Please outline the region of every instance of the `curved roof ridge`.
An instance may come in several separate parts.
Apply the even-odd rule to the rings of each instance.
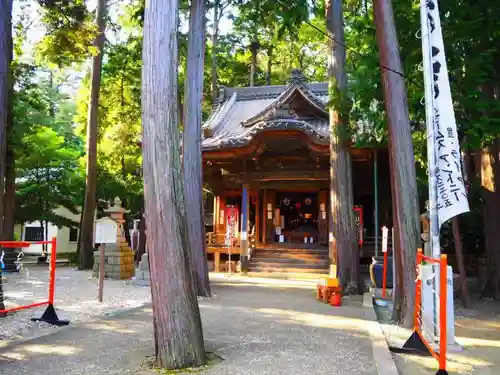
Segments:
[[[296,81],[291,84],[270,104],[258,113],[245,121],[241,123],[244,127],[248,127],[254,125],[259,121],[261,121],[263,116],[270,111],[278,107],[288,100],[295,91],[298,91],[318,109],[327,113],[323,102],[317,97],[313,93],[307,86],[301,82]]]
[[[306,121],[298,119],[286,119],[282,120],[261,121],[254,126],[246,128],[244,132],[236,138],[222,140],[213,148],[236,147],[241,147],[246,145],[251,142],[254,137],[259,133],[264,131],[281,130],[297,130],[302,132],[309,136],[313,140],[317,140],[317,143],[324,144],[328,143],[329,139],[329,135],[328,132],[322,132],[321,130],[310,124]]]
[[[203,127],[205,128],[209,128],[213,129],[217,127],[221,124],[221,120],[225,118],[227,114],[236,102],[237,98],[237,94],[235,91],[228,100],[219,106],[219,110],[214,112],[214,114],[207,121]]]

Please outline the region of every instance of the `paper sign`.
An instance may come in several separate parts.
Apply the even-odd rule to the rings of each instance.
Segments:
[[[95,224],[95,243],[103,244],[108,243],[116,243],[117,239],[118,225],[115,221],[107,217],[97,220]]]
[[[268,211],[272,211],[272,203],[268,203],[267,205],[267,209]]]
[[[276,235],[281,235],[281,227],[276,227],[275,230]]]
[[[382,229],[382,252],[387,252],[388,246],[388,228],[384,226]]]
[[[321,213],[322,219],[326,219],[326,212],[324,211],[322,212]]]
[[[279,237],[279,241],[280,243],[284,243],[284,235],[280,235]]]
[[[320,211],[323,211],[321,212],[325,211],[325,205],[326,204],[322,203],[320,205]]]
[[[219,223],[219,225],[223,225],[224,223],[225,216],[225,212],[224,210],[220,210]]]
[[[271,220],[273,219],[273,216],[272,211],[269,211],[267,217],[268,215],[268,219]]]

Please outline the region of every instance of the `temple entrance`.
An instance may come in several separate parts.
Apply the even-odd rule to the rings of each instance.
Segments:
[[[277,192],[276,197],[276,210],[275,223],[277,230],[277,242],[290,243],[317,243],[319,238],[318,223],[318,215],[319,211],[318,202],[318,192]]]

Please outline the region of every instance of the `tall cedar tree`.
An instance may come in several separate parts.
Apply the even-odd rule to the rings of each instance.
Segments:
[[[325,8],[329,50],[328,59],[328,71],[330,98],[330,212],[330,229],[333,233],[329,240],[330,248],[330,256],[334,264],[339,265],[340,277],[343,284],[347,285],[346,292],[355,293],[358,289],[359,257],[355,234],[355,227],[353,210],[352,179],[352,164],[347,143],[344,136],[347,132],[347,115],[344,104],[347,90],[347,78],[345,70],[346,54],[344,46],[344,34],[342,0],[325,0]]]
[[[396,72],[403,72],[392,8],[391,0],[374,0],[374,18],[381,65],[390,69],[381,69],[385,103],[385,108],[388,121],[389,144],[393,213],[396,234],[395,239],[395,251],[396,271],[399,283],[396,289],[394,315],[394,320],[407,327],[412,326],[415,294],[416,262],[416,251],[419,240],[419,224],[418,195],[416,179],[415,163],[409,117],[406,88],[403,76]]]
[[[4,208],[4,198],[5,160],[7,140],[7,130],[9,127],[9,121],[11,117],[11,109],[12,103],[11,99],[12,89],[12,75],[11,71],[12,51],[12,10],[13,0],[0,0],[0,9],[3,9],[0,13],[0,230],[2,227]],[[1,275],[0,278],[0,309],[4,309],[3,293]]]
[[[185,80],[184,119],[183,156],[183,170],[186,210],[188,229],[188,257],[193,274],[196,292],[198,296],[210,297],[210,290],[205,243],[205,239],[203,215],[203,184],[201,138],[203,92],[204,60],[205,50],[205,7],[204,0],[191,0],[191,4],[188,39],[187,64],[187,76]]]
[[[93,251],[94,223],[96,204],[97,159],[97,143],[99,108],[99,101],[101,82],[101,74],[103,55],[104,51],[106,0],[98,0],[96,16],[96,23],[98,27],[98,33],[95,43],[98,53],[92,59],[91,83],[90,98],[87,125],[86,182],[85,191],[85,198],[81,221],[81,227],[78,247],[79,255],[79,269],[82,270],[91,268],[93,264]]]
[[[146,225],[148,234],[148,251],[150,258],[151,285],[156,355],[157,364],[162,368],[173,369],[203,365],[205,355],[201,319],[187,252],[187,224],[185,211],[178,120],[178,32],[179,0],[146,0],[143,45],[142,94],[143,157]]]

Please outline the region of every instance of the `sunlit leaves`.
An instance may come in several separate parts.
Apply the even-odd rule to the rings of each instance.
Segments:
[[[81,62],[97,52],[93,45],[98,30],[92,21],[91,15],[88,11],[84,0],[39,0],[42,10],[42,20],[46,29],[46,33],[37,46],[37,56],[40,62],[47,64],[53,64],[58,67],[70,66],[72,64]]]

